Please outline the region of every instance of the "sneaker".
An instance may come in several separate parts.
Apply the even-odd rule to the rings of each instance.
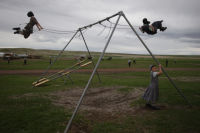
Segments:
[[[163,27],[159,30],[161,31],[165,31],[167,28],[168,27]]]
[[[15,27],[17,28],[13,28],[13,30],[20,30],[20,27]]]
[[[19,34],[19,31],[15,31],[14,34]]]
[[[155,106],[153,106],[150,104],[146,104],[146,107],[153,110],[160,110],[160,108]]]
[[[152,109],[155,110],[160,110],[160,108],[155,106],[151,106]]]
[[[147,104],[145,105],[147,108],[151,108],[153,106],[151,104]]]

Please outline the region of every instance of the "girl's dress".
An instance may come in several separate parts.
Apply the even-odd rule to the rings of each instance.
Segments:
[[[150,84],[147,88],[143,96],[144,100],[145,100],[149,103],[153,103],[157,101],[158,99],[159,93],[158,82],[158,78],[157,73],[159,72],[153,72],[151,71],[150,75],[151,79]]]

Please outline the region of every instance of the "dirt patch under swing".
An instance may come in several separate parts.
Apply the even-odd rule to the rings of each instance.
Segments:
[[[82,111],[92,111],[102,113],[111,113],[130,112],[134,112],[136,108],[131,107],[130,105],[132,101],[137,99],[140,98],[144,91],[144,88],[130,88],[129,86],[130,90],[128,91],[121,91],[119,90],[127,87],[99,87],[97,88],[89,88],[86,94],[80,107],[81,112]],[[72,88],[67,90],[59,91],[55,92],[48,95],[54,104],[57,105],[62,106],[68,109],[74,109],[83,91],[83,88]]]

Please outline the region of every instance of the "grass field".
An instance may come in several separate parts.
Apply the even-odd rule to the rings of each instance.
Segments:
[[[194,69],[200,66],[200,57],[185,56],[173,57],[168,56],[169,68],[191,68],[191,71],[178,71],[172,70],[167,72],[181,90],[192,105],[190,108],[183,99],[172,86],[164,75],[161,76],[159,81],[160,89],[160,96],[157,104],[162,107],[161,110],[155,111],[144,108],[145,102],[140,98],[149,82],[149,72],[144,71],[138,72],[108,73],[100,73],[102,83],[99,83],[96,75],[85,97],[85,100],[73,122],[70,132],[73,133],[155,133],[200,133],[200,89],[199,85],[200,79],[200,71]],[[62,133],[70,117],[82,90],[85,86],[91,73],[73,73],[70,75],[73,80],[74,84],[68,81],[64,84],[63,80],[59,79],[48,83],[40,87],[32,88],[31,83],[37,79],[40,75],[0,75],[0,133]],[[48,56],[46,54],[44,58],[37,60],[28,60],[28,65],[23,65],[23,60],[14,60],[8,65],[6,61],[0,60],[0,70],[38,70],[45,69],[49,62]],[[127,60],[131,58],[131,55],[118,55],[112,56],[114,58],[111,61],[103,60],[99,68],[127,68]],[[135,56],[137,64],[133,67],[138,68],[144,68],[148,69],[148,66],[153,63],[152,59],[148,57]],[[62,69],[74,64],[77,60],[62,58],[55,65],[52,69]],[[166,57],[158,59],[164,66]],[[43,55],[46,51],[34,51]],[[96,63],[98,58],[94,58]],[[135,98],[135,93],[139,93]],[[172,61],[177,60],[176,64]],[[86,69],[92,68],[91,66]],[[111,56],[109,54],[105,56]]]

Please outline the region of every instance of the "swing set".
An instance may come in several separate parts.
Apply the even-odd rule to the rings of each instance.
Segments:
[[[49,65],[45,72],[42,75],[39,80],[33,83],[34,86],[38,86],[45,83],[50,81],[58,77],[66,76],[67,75],[72,72],[74,71],[70,69],[64,70],[63,70],[57,73],[52,76],[48,77],[44,77],[44,76],[50,68],[57,60],[63,52],[71,42],[78,33],[81,36],[89,54],[89,56],[91,56],[90,52],[83,34],[83,31],[95,25],[103,25],[101,24],[105,21],[109,21],[110,23],[110,19],[117,17],[117,19],[115,23],[111,23],[115,25],[108,28],[112,29],[108,37],[107,41],[101,54],[96,64],[95,65],[92,59],[90,62],[81,65],[76,69],[86,66],[92,63],[94,68],[89,79],[75,108],[71,117],[65,129],[64,133],[67,133],[69,130],[72,122],[81,104],[84,97],[93,78],[95,73],[98,75],[99,81],[101,81],[99,77],[99,75],[97,69],[100,64],[103,57],[109,44],[114,33],[117,28],[118,24],[120,27],[119,21],[122,17],[126,21],[129,27],[133,32],[139,40],[149,53],[152,57],[156,64],[158,65],[160,64],[159,62],[152,53],[143,40],[134,28],[123,12],[124,11],[120,11],[120,12],[101,20],[91,24],[87,25],[83,27],[78,28],[71,38],[65,46],[60,52],[51,65]],[[191,105],[182,92],[176,85],[172,79],[170,78],[168,74],[162,66],[162,70],[165,75],[173,86],[186,102],[187,104],[191,106]],[[77,64],[71,67],[77,66]],[[82,61],[80,64],[83,63]]]

